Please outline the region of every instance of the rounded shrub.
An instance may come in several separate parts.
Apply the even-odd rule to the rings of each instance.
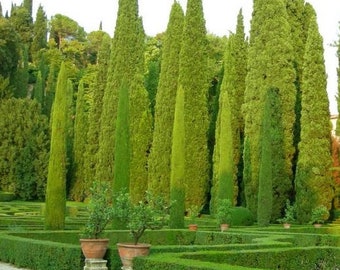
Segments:
[[[254,224],[254,218],[250,210],[244,207],[233,207],[231,213],[231,225],[236,226],[249,226]]]

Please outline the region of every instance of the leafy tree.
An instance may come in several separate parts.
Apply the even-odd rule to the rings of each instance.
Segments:
[[[284,207],[286,200],[293,188],[292,181],[293,177],[292,172],[292,160],[294,153],[292,129],[295,121],[295,115],[294,111],[296,96],[296,89],[294,84],[296,75],[293,64],[294,57],[290,37],[290,28],[286,8],[282,0],[267,1],[263,0],[254,0],[253,15],[251,23],[250,40],[248,52],[248,70],[246,81],[245,102],[243,108],[245,120],[245,135],[249,140],[249,149],[250,159],[246,159],[249,163],[243,165],[246,167],[251,165],[251,174],[250,183],[245,184],[245,193],[247,206],[256,217],[258,197],[257,199],[260,162],[260,158],[259,147],[261,139],[260,127],[262,122],[262,109],[264,106],[264,99],[267,89],[272,88],[278,89],[280,100],[282,116],[283,144],[278,145],[276,150],[278,166],[284,169],[273,175],[273,186],[276,187],[273,205],[273,213],[279,214]]]
[[[98,31],[94,31],[89,33],[87,36],[87,41],[85,44],[85,49],[87,56],[87,62],[91,64],[98,64],[98,55],[104,39],[109,39],[110,37],[106,32],[99,30]]]
[[[174,2],[171,9],[169,21],[164,37],[161,70],[156,98],[154,124],[153,139],[152,146],[149,158],[149,188],[153,193],[165,197],[168,201],[170,192],[171,166],[171,157],[173,125],[176,99],[176,93],[178,86],[177,81],[179,69],[179,55],[181,47],[184,17],[183,10],[178,2]]]
[[[304,223],[310,220],[312,209],[319,205],[325,205],[330,210],[334,193],[329,169],[331,165],[330,140],[329,103],[326,88],[326,81],[327,77],[325,67],[323,55],[324,51],[323,46],[323,40],[319,32],[315,13],[311,18],[305,52],[302,81],[302,91],[301,102],[302,106],[301,115],[301,140],[299,143],[299,153],[295,183],[296,187],[296,195],[297,215],[298,221]]]
[[[207,200],[208,188],[208,177],[209,167],[208,160],[207,137],[208,125],[207,94],[208,85],[207,72],[207,46],[205,22],[203,12],[202,1],[189,0],[187,3],[186,14],[184,25],[182,45],[180,55],[178,87],[182,87],[184,92],[185,100],[184,118],[185,122],[185,172],[186,206],[201,206],[205,204]]]
[[[18,34],[20,38],[20,43],[27,46],[31,43],[32,39],[32,32],[33,22],[32,17],[30,12],[26,7],[22,5],[18,6],[14,5],[11,10],[11,15],[9,19],[15,30]]]
[[[185,175],[185,147],[184,143],[185,139],[184,112],[184,96],[183,89],[179,88],[177,92],[175,111],[173,130],[172,150],[171,161],[171,169],[170,192],[170,200],[174,202],[170,210],[170,219],[169,224],[170,228],[184,228],[185,197],[184,179]]]
[[[65,221],[66,199],[66,185],[67,163],[67,122],[68,100],[67,96],[68,84],[67,72],[64,61],[62,62],[59,73],[54,103],[53,106],[51,119],[52,123],[51,134],[51,140],[50,155],[48,169],[48,173],[46,193],[45,220],[45,228],[51,230],[60,229],[64,229]]]

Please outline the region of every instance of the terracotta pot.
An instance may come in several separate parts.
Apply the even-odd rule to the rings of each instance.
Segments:
[[[197,231],[198,225],[196,224],[189,224],[189,226],[188,226],[190,231]]]
[[[222,232],[223,232],[229,229],[229,224],[220,224],[221,233]]]
[[[118,250],[123,266],[122,270],[123,269],[132,269],[133,263],[133,258],[140,256],[145,256],[149,255],[151,245],[149,244],[140,243],[136,245],[131,243],[117,243]]]
[[[109,239],[80,239],[81,247],[83,253],[86,259],[101,259],[104,257],[108,247]]]
[[[283,226],[285,229],[289,229],[291,226],[292,225],[288,223],[284,223]]]
[[[318,223],[316,223],[312,225],[316,228],[318,228],[322,227],[322,224]]]

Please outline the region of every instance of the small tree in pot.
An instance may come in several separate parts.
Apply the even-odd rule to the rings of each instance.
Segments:
[[[279,222],[283,224],[284,228],[290,228],[291,225],[296,219],[295,215],[296,209],[295,205],[292,205],[289,200],[290,199],[287,199],[286,203],[285,212],[285,216],[277,220]]]
[[[329,216],[329,212],[327,208],[323,205],[321,205],[316,207],[315,207],[312,211],[310,223],[314,225],[314,227],[321,227],[322,224],[327,220]]]
[[[106,182],[94,182],[90,190],[90,201],[88,207],[89,215],[83,231],[83,235],[80,240],[82,249],[84,256],[88,259],[99,259],[103,258],[106,252],[108,245],[108,238],[101,238],[104,231],[106,227],[113,217],[112,202],[112,198],[110,190],[110,185]]]
[[[232,214],[232,204],[230,200],[228,199],[219,199],[217,203],[217,209],[216,216],[219,226],[220,224],[221,230],[222,231],[224,231],[229,228],[231,222]]]
[[[117,243],[119,253],[125,269],[131,269],[128,267],[132,267],[132,261],[135,256],[144,256],[149,254],[150,244],[139,243],[139,240],[147,229],[153,230],[155,229],[159,229],[168,224],[169,218],[169,206],[162,197],[157,197],[148,192],[146,192],[144,200],[138,202],[135,205],[131,200],[129,193],[121,192],[115,198],[113,204],[114,217],[120,219],[127,227],[133,239],[133,243]]]

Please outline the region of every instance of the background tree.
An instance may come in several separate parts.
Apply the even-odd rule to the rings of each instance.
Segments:
[[[207,74],[207,45],[205,23],[202,4],[202,0],[190,0],[187,2],[186,15],[184,25],[182,45],[180,55],[179,74],[178,87],[184,89],[185,105],[184,113],[185,123],[185,155],[185,172],[186,206],[201,206],[205,204],[207,200],[208,186],[208,174],[209,170],[207,142],[208,119],[207,100],[208,81]]]
[[[67,123],[68,101],[67,95],[68,85],[67,70],[63,61],[60,68],[53,107],[51,120],[52,122],[50,155],[48,169],[48,174],[46,192],[45,221],[45,228],[51,230],[60,229],[64,229],[65,222],[66,200],[66,185],[67,163],[67,150],[66,146],[67,134]]]
[[[39,59],[39,51],[47,47],[47,36],[48,30],[47,28],[48,24],[47,17],[44,11],[42,6],[40,5],[38,8],[36,15],[36,19],[33,26],[33,37],[31,45],[31,54],[34,62],[37,62]]]
[[[176,97],[176,93],[178,86],[177,80],[179,69],[179,55],[181,47],[184,17],[183,10],[179,3],[174,2],[171,9],[169,20],[164,39],[162,51],[162,56],[161,71],[158,85],[155,108],[153,139],[152,146],[148,162],[149,170],[149,189],[155,194],[169,199],[170,188],[171,164],[172,135]]]
[[[297,165],[297,170],[295,182],[296,186],[296,194],[297,216],[299,222],[305,223],[310,220],[312,209],[320,205],[323,205],[330,209],[334,195],[333,185],[331,180],[330,169],[331,164],[330,143],[331,130],[330,123],[329,103],[326,88],[326,73],[323,55],[324,51],[323,46],[323,40],[319,32],[315,13],[311,18],[305,52],[302,81],[302,93],[301,102],[302,106],[301,117],[301,140],[299,144],[299,155]]]

